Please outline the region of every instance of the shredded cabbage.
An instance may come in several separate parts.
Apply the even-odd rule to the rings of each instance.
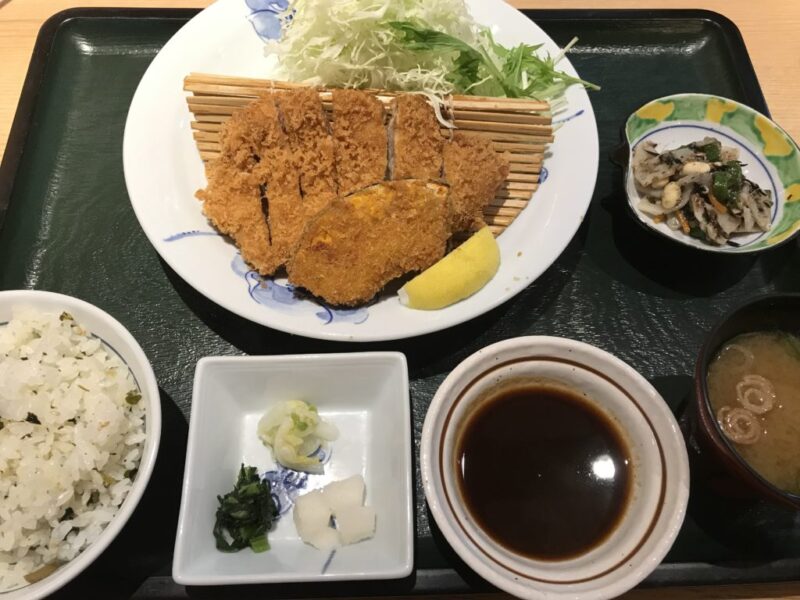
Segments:
[[[469,43],[475,42],[475,25],[463,0],[293,0],[284,16],[292,21],[285,27],[281,41],[269,42],[270,50],[276,53],[288,79],[336,87],[375,88],[426,91],[439,95],[451,92],[453,87],[447,78],[452,57],[447,54],[422,56],[408,51],[400,41],[401,34],[388,25],[394,21],[412,21],[422,23],[431,28],[447,32]]]
[[[464,0],[294,0],[283,14],[284,23],[282,39],[268,42],[268,50],[279,58],[282,79],[334,87],[373,88],[419,92],[439,99],[451,93],[548,99],[560,97],[568,86],[576,83],[593,86],[558,71],[554,67],[562,55],[553,58],[537,56],[538,46],[521,45],[509,50],[494,42],[488,29],[476,23],[470,14]]]
[[[285,467],[311,473],[322,473],[323,465],[316,451],[327,442],[335,440],[338,435],[336,427],[322,420],[319,416],[315,406],[299,400],[288,400],[275,405],[258,421],[257,432],[263,443],[271,447],[276,461]]]

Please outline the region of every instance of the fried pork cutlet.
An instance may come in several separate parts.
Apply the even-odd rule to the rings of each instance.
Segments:
[[[343,196],[383,180],[387,169],[387,133],[384,125],[385,115],[383,106],[379,100],[367,92],[345,89],[337,89],[332,91],[334,149],[339,195]]]
[[[452,227],[454,232],[478,229],[484,225],[483,210],[495,196],[509,172],[509,163],[506,155],[500,155],[494,150],[491,140],[476,134],[456,132],[451,141],[445,144],[443,149],[444,177],[450,188],[450,197],[452,212]]]
[[[271,252],[276,256],[276,268],[269,272],[258,269],[261,274],[272,275],[279,267],[284,265],[306,222],[306,211],[302,205],[298,175],[290,158],[284,154],[282,158],[261,162],[254,170],[255,176],[264,182],[263,211],[270,233]]]
[[[416,179],[377,184],[352,195],[335,200],[308,223],[287,266],[289,281],[334,305],[347,306],[365,303],[370,300],[390,281],[407,273],[424,270],[443,257],[450,234],[447,186]]]
[[[230,161],[218,159],[208,163],[206,170],[208,185],[204,190],[197,191],[197,197],[203,201],[203,212],[216,229],[222,233],[231,237],[239,248],[243,259],[261,273],[271,273],[280,266],[281,260],[273,250],[270,241],[270,234],[262,209],[262,184],[252,173],[237,168]]]
[[[220,133],[221,157],[240,169],[252,170],[253,166],[260,161],[263,148],[271,145],[284,136],[279,123],[275,119],[276,112],[274,102],[271,96],[266,96],[234,112],[230,119],[224,124]]]
[[[442,150],[444,139],[440,132],[440,127],[432,107],[428,103],[424,96],[416,94],[403,94],[396,97],[394,101],[394,112],[390,130],[391,145],[392,179],[428,179],[435,180],[440,178],[442,165]]]
[[[298,170],[304,206],[314,214],[337,196],[336,168],[334,154],[334,145],[325,113],[317,91],[312,87],[284,93],[277,96],[278,107],[283,117],[283,122],[295,166]]]
[[[243,259],[265,276],[273,274],[285,261],[302,228],[298,223],[302,215],[298,174],[294,167],[287,137],[281,125],[276,104],[272,95],[267,95],[233,114],[220,133],[222,151],[220,157],[208,163],[206,170],[208,185],[205,190],[198,191],[197,195],[203,202],[203,211],[215,227],[232,238],[241,252]]]

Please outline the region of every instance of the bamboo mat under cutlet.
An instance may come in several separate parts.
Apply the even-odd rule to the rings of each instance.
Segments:
[[[458,130],[484,136],[490,139],[496,152],[509,155],[509,175],[495,196],[484,210],[484,219],[495,235],[502,233],[525,208],[538,187],[544,154],[547,144],[553,141],[552,119],[549,103],[523,99],[468,96],[453,96],[447,99],[445,117],[451,120]],[[287,91],[304,85],[288,82],[192,73],[184,79],[184,90],[191,93],[187,98],[188,106],[194,117],[191,126],[201,158],[206,161],[219,157],[220,147],[219,134],[224,124],[235,111],[270,91]],[[374,94],[390,113],[395,93],[382,90],[363,90]],[[331,90],[318,87],[320,98],[326,110],[330,110]],[[449,135],[452,129],[441,127],[442,135]]]

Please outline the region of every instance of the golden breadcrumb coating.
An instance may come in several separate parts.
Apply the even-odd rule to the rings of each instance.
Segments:
[[[339,196],[343,196],[379,182],[385,178],[388,159],[387,134],[385,123],[385,113],[382,103],[373,95],[366,92],[346,89],[332,91],[333,121],[333,133]]]
[[[486,224],[483,219],[483,210],[492,200],[508,175],[509,169],[508,154],[500,155],[494,150],[491,140],[481,135],[455,132],[451,141],[445,144],[443,149],[444,177],[450,188],[450,197],[452,209],[452,226],[454,232],[478,229]]]
[[[336,200],[309,222],[287,266],[289,281],[333,305],[350,306],[368,302],[389,282],[407,273],[424,270],[443,257],[450,234],[447,187],[440,184],[417,180],[378,183],[360,192]]]
[[[196,193],[211,224],[236,242],[245,261],[263,275],[273,275],[285,264],[292,283],[334,305],[349,306],[367,302],[392,280],[407,273],[424,270],[443,256],[451,233],[483,226],[482,213],[508,175],[508,157],[496,155],[489,139],[476,134],[455,133],[449,142],[440,134],[434,111],[421,95],[397,96],[393,124],[393,181],[386,182],[388,152],[384,105],[370,93],[352,90],[332,91],[332,126],[315,89],[302,89],[269,93],[234,113],[220,131],[221,156],[206,163],[207,187]],[[436,180],[443,176],[449,187]]]
[[[264,147],[273,145],[276,141],[286,139],[280,124],[276,117],[276,107],[271,93],[234,112],[230,119],[224,124],[220,133],[221,153],[221,158],[226,159],[234,166],[241,169],[251,170],[259,161]]]
[[[318,209],[321,208],[337,196],[336,168],[334,154],[334,145],[329,126],[318,92],[312,88],[306,88],[277,95],[278,108],[283,118],[283,123],[289,143],[295,167],[299,172],[301,192],[305,206],[311,204]]]
[[[273,250],[270,240],[270,235],[262,208],[262,184],[251,172],[240,170],[227,161],[220,159],[209,162],[206,169],[208,185],[205,189],[197,192],[197,196],[203,203],[203,212],[214,227],[222,233],[231,237],[240,250],[243,259],[255,269],[262,273],[273,273],[284,261]]]
[[[440,125],[436,118],[434,111],[423,96],[415,94],[398,95],[394,101],[394,113],[391,127],[393,168],[392,179],[425,179],[436,180],[440,178],[442,166],[442,149],[444,138],[440,132]]]
[[[204,213],[220,231],[232,237],[246,262],[263,275],[271,275],[283,265],[302,228],[302,223],[298,223],[302,214],[298,172],[294,167],[287,136],[282,127],[273,94],[268,94],[233,114],[221,130],[221,156],[206,165],[207,187],[196,194],[202,200]]]

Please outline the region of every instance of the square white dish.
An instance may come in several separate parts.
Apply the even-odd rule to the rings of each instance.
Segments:
[[[411,431],[407,364],[403,354],[389,351],[340,354],[245,357],[209,357],[199,360],[195,374],[190,425],[180,513],[173,563],[173,579],[183,585],[214,585],[398,578],[410,575],[413,563],[413,530],[411,472]],[[257,422],[270,406],[287,399],[300,399],[316,405],[322,418],[338,427],[339,436],[331,445],[331,456],[322,475],[309,475],[299,494],[359,473],[366,481],[366,504],[377,509],[377,523],[375,537],[328,554],[303,543],[297,535],[290,510],[286,511],[268,535],[270,550],[257,554],[248,549],[233,553],[218,552],[212,532],[218,496],[231,491],[241,464],[257,467],[260,474],[277,469],[271,450],[262,444],[256,433]]]

